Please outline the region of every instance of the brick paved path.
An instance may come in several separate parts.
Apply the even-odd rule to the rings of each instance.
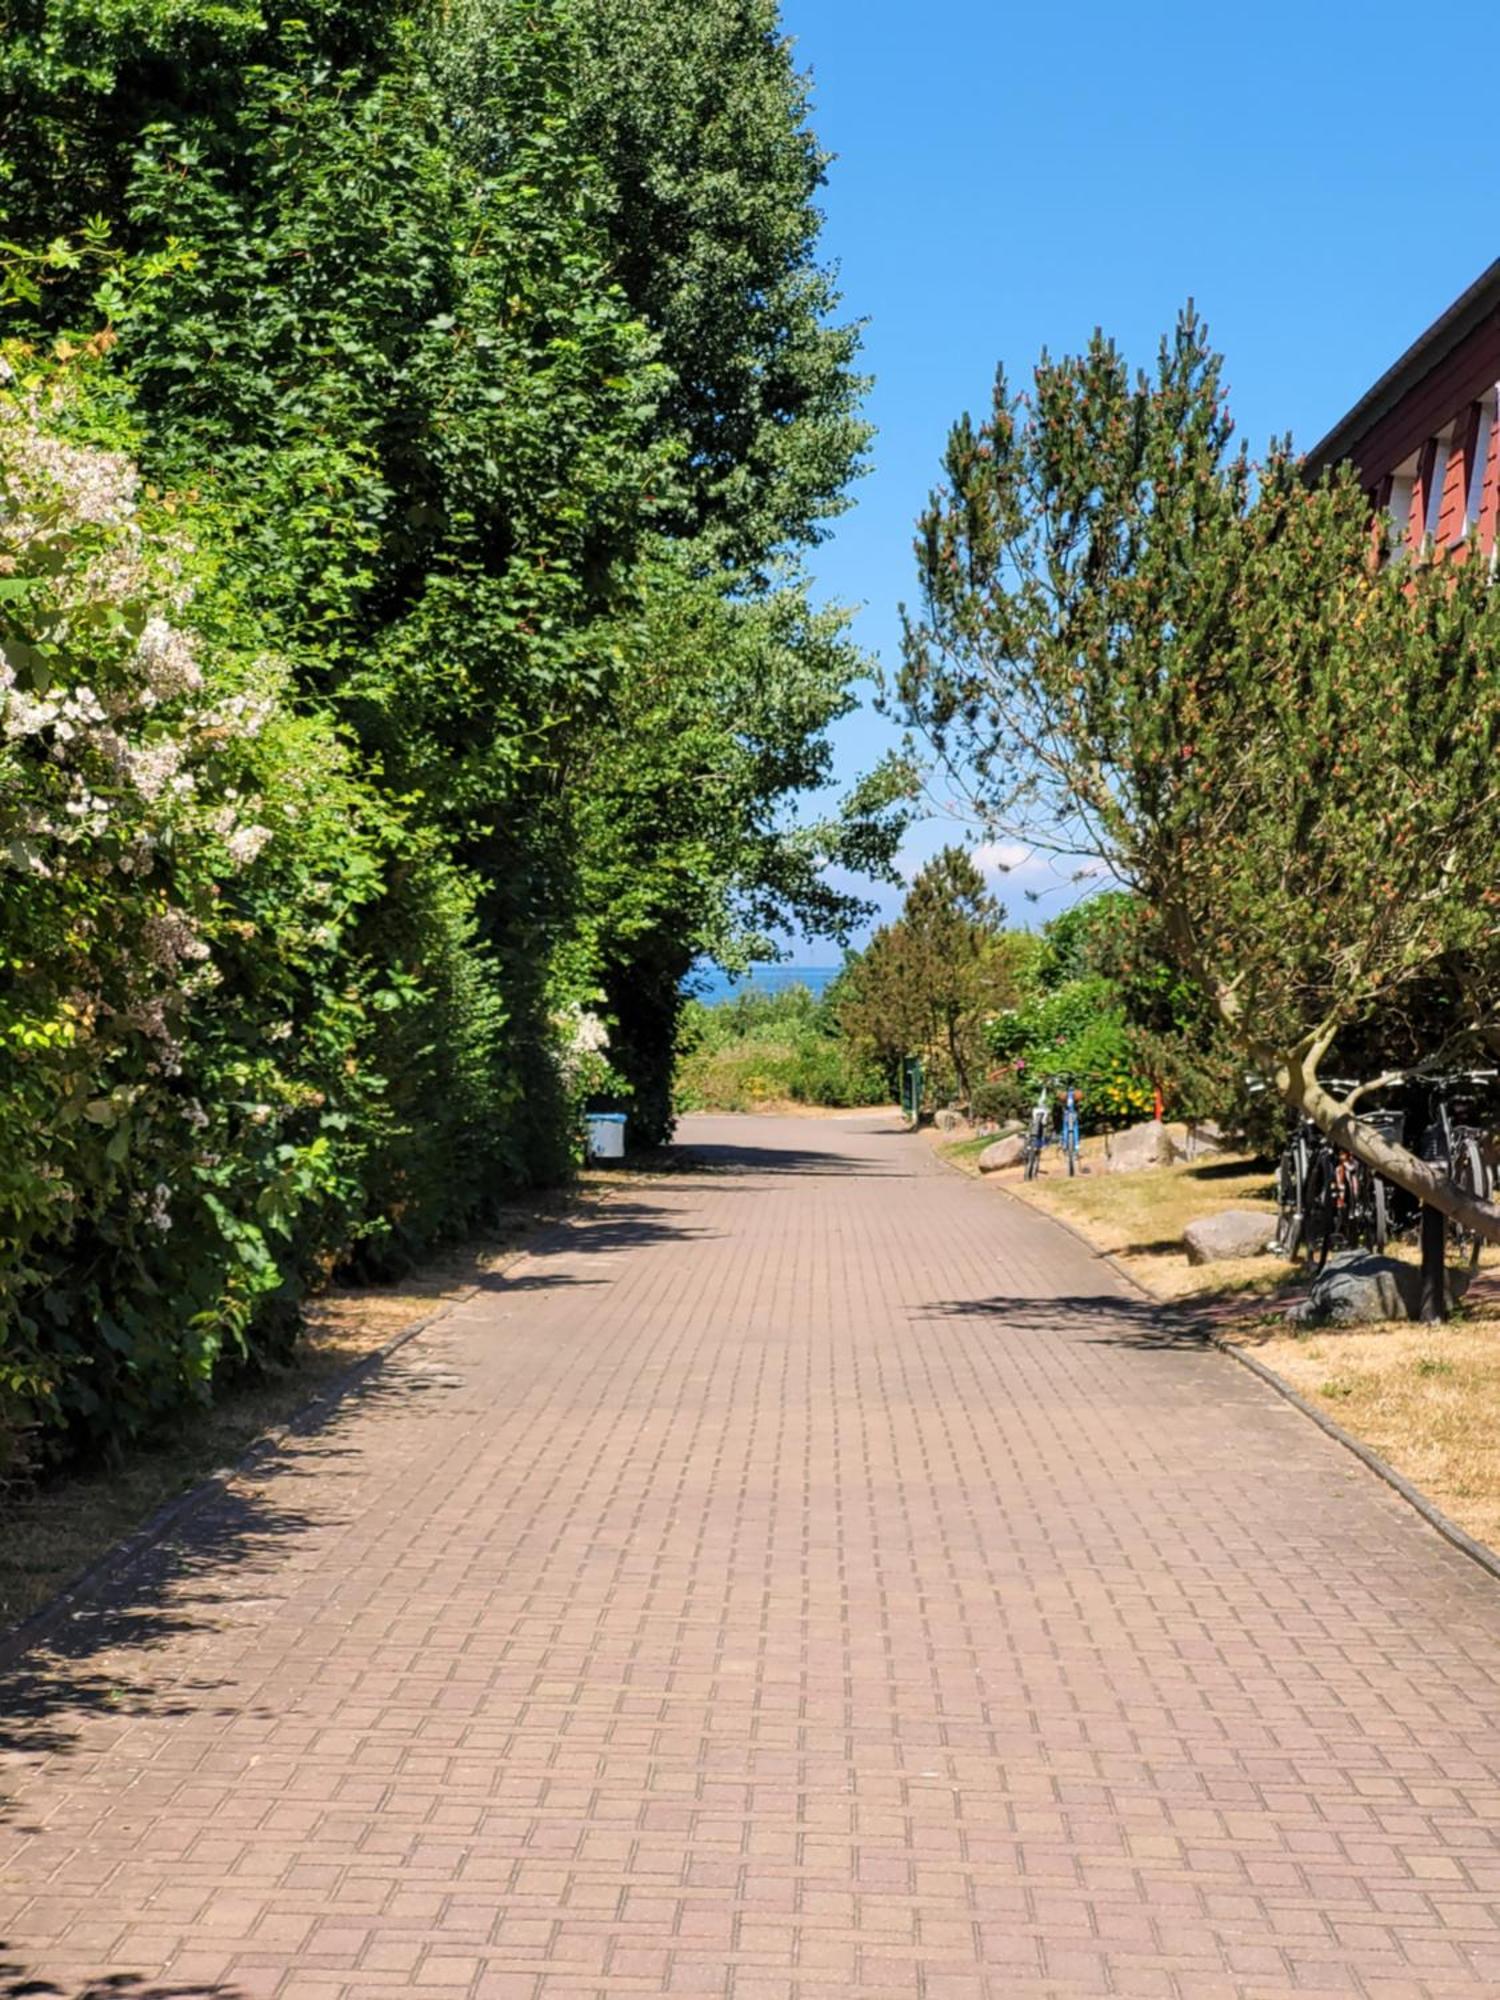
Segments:
[[[874,1121],[695,1121],[713,1172],[652,1185],[544,1244],[275,1463],[200,1513],[55,1654],[11,1677],[0,1723],[0,1992],[224,1993],[306,2000],[427,1993],[524,2000],[663,1994],[731,2000],[1076,1995],[1500,1995],[1500,1591],[1296,1413],[1221,1356],[1152,1340],[1149,1318],[1069,1236],[935,1165],[923,1144]]]

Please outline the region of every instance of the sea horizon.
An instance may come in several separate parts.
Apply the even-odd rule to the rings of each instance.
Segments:
[[[747,993],[779,994],[801,985],[819,997],[843,969],[841,965],[802,966],[778,963],[756,966],[743,975],[730,975],[717,966],[696,967],[685,983],[685,990],[708,1006],[721,1005]]]

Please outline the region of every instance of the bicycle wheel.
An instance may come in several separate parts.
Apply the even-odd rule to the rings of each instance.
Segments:
[[[1304,1201],[1304,1248],[1308,1265],[1314,1275],[1320,1274],[1324,1268],[1333,1245],[1339,1218],[1335,1195],[1335,1163],[1331,1153],[1322,1152],[1315,1157],[1309,1170]]]
[[[1035,1179],[1038,1173],[1041,1147],[1034,1137],[1028,1141],[1025,1163],[1024,1178],[1028,1181]]]
[[[1451,1165],[1451,1177],[1455,1185],[1468,1195],[1486,1201],[1491,1193],[1491,1179],[1477,1141],[1472,1138],[1464,1138],[1457,1141]],[[1449,1238],[1462,1264],[1472,1271],[1477,1267],[1484,1241],[1475,1231],[1450,1219],[1448,1226]]]
[[[1304,1230],[1303,1194],[1301,1164],[1297,1148],[1289,1147],[1283,1154],[1279,1165],[1277,1181],[1278,1225],[1273,1246],[1278,1253],[1289,1261],[1295,1260],[1302,1241]]]
[[[1368,1212],[1368,1237],[1369,1247],[1378,1253],[1386,1249],[1391,1233],[1386,1183],[1376,1174],[1370,1176],[1370,1200]]]
[[[1064,1139],[1064,1149],[1067,1161],[1067,1168],[1069,1177],[1075,1176],[1077,1170],[1078,1148],[1077,1133],[1069,1132]]]

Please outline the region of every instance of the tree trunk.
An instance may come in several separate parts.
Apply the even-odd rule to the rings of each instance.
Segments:
[[[1419,1313],[1419,1319],[1427,1324],[1447,1319],[1447,1281],[1445,1251],[1446,1232],[1444,1216],[1432,1207],[1424,1206],[1421,1212],[1421,1240],[1422,1280]]]
[[[949,1053],[953,1064],[961,1099],[966,1108],[971,1106],[971,1096],[967,1069],[959,1050],[958,1017],[950,1012],[946,1018],[946,1035]]]

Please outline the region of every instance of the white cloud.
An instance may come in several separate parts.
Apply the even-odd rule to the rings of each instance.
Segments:
[[[1020,842],[991,841],[983,843],[971,850],[971,857],[976,867],[985,873],[1007,873],[1024,867],[1034,859],[1033,849]]]

